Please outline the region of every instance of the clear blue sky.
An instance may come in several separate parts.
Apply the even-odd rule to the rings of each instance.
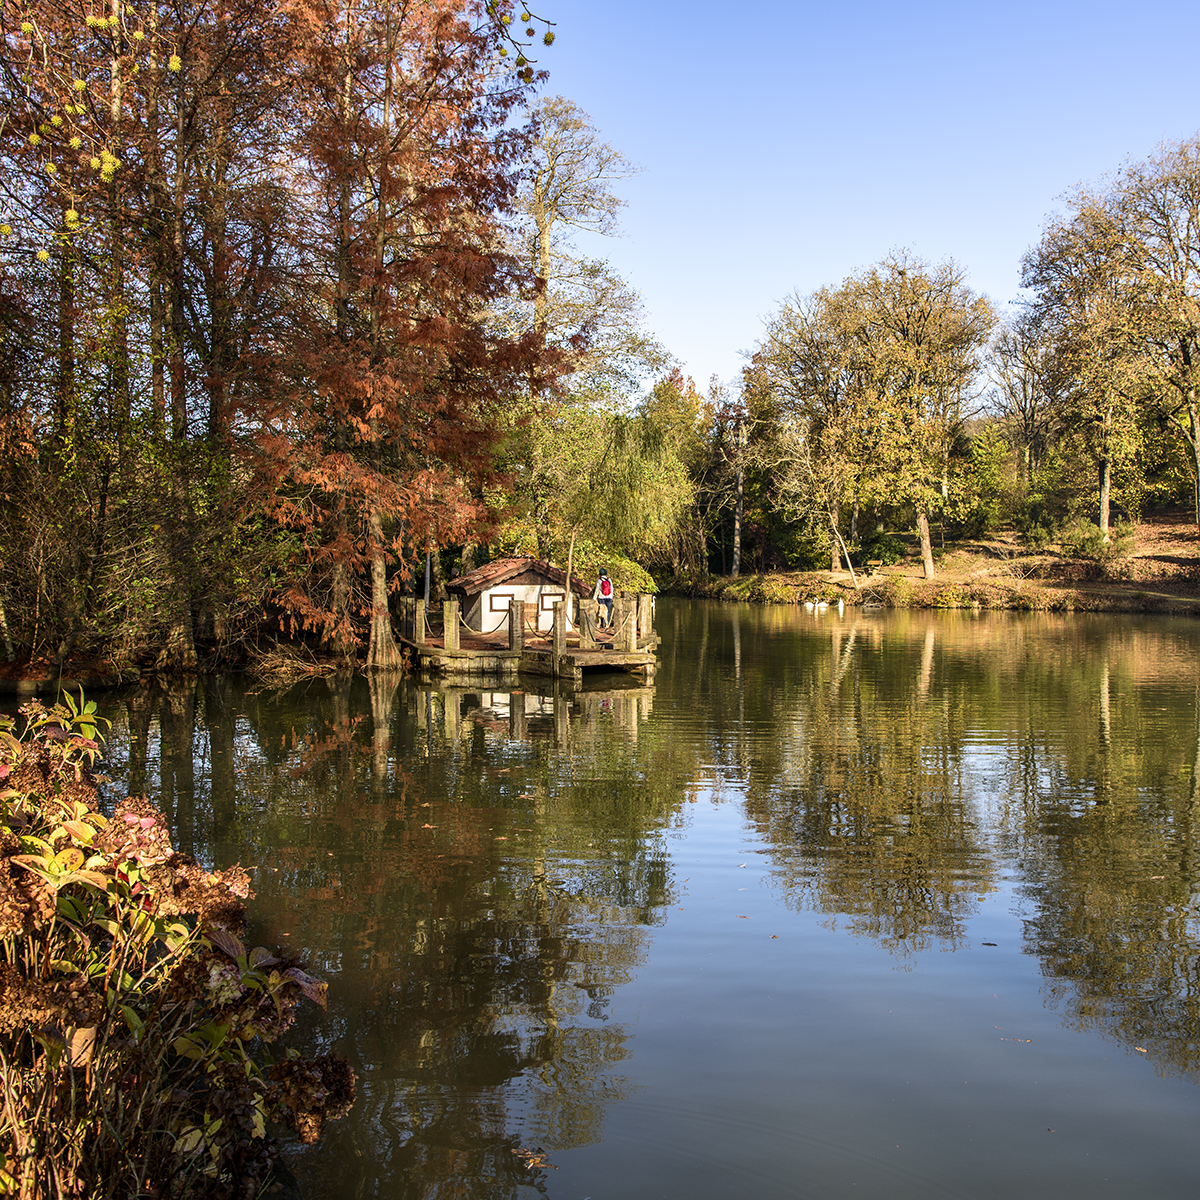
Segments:
[[[557,22],[555,46],[541,50],[538,65],[552,72],[545,91],[567,96],[589,112],[606,140],[644,170],[617,188],[626,201],[622,237],[586,247],[605,257],[643,294],[649,326],[703,389],[711,373],[733,381],[768,316],[788,294],[835,282],[902,246],[931,261],[954,258],[1002,310],[1019,294],[1019,261],[1064,193],[1200,129],[1200,81],[1194,60],[1200,41],[1200,4],[1163,0],[1155,4],[1012,0],[1004,6],[919,2],[833,6],[764,0],[750,5],[654,0],[622,5],[603,0],[540,0],[534,10]]]

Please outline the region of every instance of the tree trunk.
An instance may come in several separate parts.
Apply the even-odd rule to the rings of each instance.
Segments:
[[[148,293],[149,309],[149,342],[152,421],[155,437],[161,437],[165,431],[166,393],[165,377],[166,301],[169,268],[167,204],[168,190],[160,132],[159,84],[156,73],[152,73],[148,84],[146,127],[147,159],[146,171],[149,190],[148,227],[152,248],[149,265]],[[155,6],[148,13],[151,40],[157,41],[158,12]]]
[[[169,269],[167,280],[166,316],[169,329],[168,373],[170,390],[172,438],[181,442],[187,435],[187,405],[184,356],[185,330],[183,261],[184,261],[186,180],[185,105],[182,70],[178,76],[176,104],[175,148]]]
[[[371,556],[371,594],[372,606],[367,666],[376,669],[395,669],[401,667],[402,659],[393,635],[388,602],[386,567],[383,545],[382,521],[378,509],[372,508],[369,520],[372,551]]]
[[[916,526],[919,537],[925,578],[932,579],[935,575],[928,515],[927,509],[923,506],[917,508],[916,519]]]
[[[742,524],[744,509],[744,473],[742,465],[739,459],[736,470],[734,526],[733,533],[732,562],[729,576],[736,579],[739,573],[741,554]]]
[[[438,603],[444,602],[447,598],[445,582],[445,578],[440,549],[435,546],[432,550],[430,559],[432,566],[432,578],[433,600]]]
[[[1103,540],[1107,543],[1109,535],[1111,498],[1111,462],[1106,456],[1100,458],[1098,465],[1099,477],[1099,505],[1098,524]]]
[[[124,266],[126,244],[121,177],[117,174],[109,184],[109,231],[111,246],[109,309],[113,324],[113,343],[109,350],[112,405],[110,410],[121,432],[122,439],[131,414],[130,399],[130,365],[128,335],[129,325]],[[113,139],[119,145],[125,82],[123,61],[124,39],[120,0],[111,0],[112,54],[110,65],[110,128]]]
[[[837,504],[831,501],[827,508],[827,513],[830,530],[831,549],[830,566],[831,572],[837,573],[840,569],[841,563],[837,522]]]
[[[844,554],[847,569],[851,577],[852,583],[856,591],[859,589],[859,584],[851,561],[849,552],[835,522],[832,526],[832,534],[836,545],[840,545],[842,553]]]
[[[230,294],[230,262],[228,202],[231,153],[229,125],[230,86],[227,70],[222,66],[214,110],[215,117],[208,139],[210,162],[207,172],[205,222],[210,254],[209,294],[209,338],[206,388],[208,395],[207,437],[211,446],[218,454],[226,454],[229,423],[229,388],[233,351],[233,301]],[[213,31],[216,61],[223,62],[226,55],[226,15],[222,7],[218,12]]]
[[[2,598],[0,598],[0,638],[2,638],[5,651],[6,661],[11,663],[15,658],[15,651],[13,643],[11,639]]]
[[[1193,388],[1188,394],[1187,411],[1187,425],[1182,428],[1190,449],[1194,471],[1193,486],[1194,511],[1197,527],[1200,528],[1200,420],[1198,420],[1198,410],[1196,393]]]
[[[566,570],[565,596],[564,598],[566,619],[568,626],[575,626],[574,605],[574,597],[571,583],[573,568],[573,555],[578,526],[572,529],[569,543]]]

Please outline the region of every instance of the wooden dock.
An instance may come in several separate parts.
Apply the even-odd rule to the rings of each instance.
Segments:
[[[485,679],[511,679],[522,673],[582,682],[585,672],[620,671],[634,673],[649,682],[653,679],[657,663],[654,651],[660,640],[653,628],[653,597],[643,594],[616,597],[611,630],[596,630],[587,611],[582,612],[579,628],[568,632],[564,603],[555,604],[552,630],[540,632],[530,625],[525,602],[512,601],[507,619],[500,628],[485,634],[470,629],[462,623],[457,599],[442,604],[441,633],[431,630],[423,601],[408,600],[397,639],[406,647],[417,670],[440,676],[464,676]]]

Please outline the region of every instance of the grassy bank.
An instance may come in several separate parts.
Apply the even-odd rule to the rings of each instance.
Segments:
[[[778,572],[743,575],[738,578],[711,577],[684,589],[687,594],[726,601],[774,604],[821,604],[893,608],[1079,612],[1144,612],[1200,615],[1200,543],[1195,524],[1180,514],[1142,521],[1118,552],[1103,559],[1077,557],[1060,545],[1028,551],[1011,532],[939,548],[934,579],[926,579],[915,550],[897,563],[857,572]]]

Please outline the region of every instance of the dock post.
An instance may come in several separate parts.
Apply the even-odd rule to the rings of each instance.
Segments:
[[[566,650],[566,607],[564,601],[555,601],[553,608],[552,640],[553,675],[558,676],[560,672],[560,660]]]
[[[456,599],[443,601],[443,646],[446,651],[456,651],[460,649],[460,639],[458,623],[459,611],[459,601]]]
[[[416,645],[424,645],[426,641],[426,600],[414,600],[412,640]]]
[[[650,640],[653,632],[652,615],[652,596],[647,593],[638,594],[637,625],[641,641],[646,642]]]
[[[592,650],[596,649],[596,632],[595,623],[591,613],[585,605],[580,605],[578,617],[579,643],[581,650],[588,649]]]
[[[509,604],[509,647],[511,651],[523,652],[525,641],[525,602],[511,597]]]
[[[614,621],[617,631],[613,647],[620,653],[635,653],[637,649],[637,605],[635,599],[624,594],[618,601],[619,616]]]

